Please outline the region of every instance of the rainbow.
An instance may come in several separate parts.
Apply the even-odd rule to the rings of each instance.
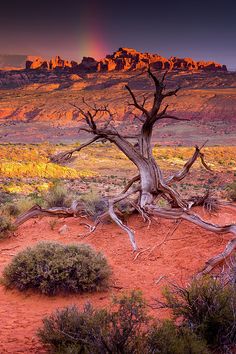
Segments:
[[[104,57],[108,51],[108,43],[103,25],[102,16],[100,16],[99,12],[94,5],[92,11],[90,7],[90,11],[97,15],[95,20],[95,15],[92,19],[90,14],[86,14],[87,10],[82,12],[82,17],[79,22],[79,52],[78,54],[81,59],[84,56],[90,56],[96,59],[100,59]]]

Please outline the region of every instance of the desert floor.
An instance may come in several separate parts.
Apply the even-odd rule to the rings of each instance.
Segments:
[[[184,221],[176,228],[176,222],[160,219],[156,219],[149,228],[143,222],[141,216],[135,215],[128,219],[128,224],[136,230],[136,236],[140,251],[145,251],[136,258],[132,251],[126,234],[115,225],[110,223],[100,225],[94,233],[84,238],[79,235],[86,231],[80,223],[84,221],[78,218],[58,219],[52,231],[49,218],[30,220],[19,228],[10,239],[1,241],[0,248],[0,268],[1,272],[17,252],[40,241],[47,240],[52,240],[64,243],[88,243],[97,250],[102,251],[108,259],[113,271],[110,288],[105,292],[89,294],[51,297],[36,294],[32,292],[22,293],[15,290],[7,290],[0,285],[0,353],[45,353],[46,349],[42,347],[37,338],[36,331],[41,326],[43,317],[58,308],[74,303],[80,307],[89,300],[96,307],[109,306],[112,295],[127,292],[133,289],[141,289],[148,304],[154,304],[155,298],[160,297],[163,288],[169,281],[184,285],[202,268],[207,260],[219,252],[223,250],[231,235],[217,235],[206,231]],[[218,214],[210,217],[204,212],[200,211],[202,217],[220,224],[236,223],[236,209],[226,207]],[[151,314],[156,317],[163,318],[171,315],[163,310],[151,310]],[[65,223],[68,227],[68,232],[62,236],[58,231]],[[196,208],[194,212],[199,212]]]

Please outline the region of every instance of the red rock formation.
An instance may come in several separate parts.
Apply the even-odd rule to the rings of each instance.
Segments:
[[[224,65],[211,61],[205,62],[207,61],[199,61],[197,62],[198,68],[198,69],[209,70],[218,70],[227,71],[227,69],[226,65]]]
[[[82,62],[78,65],[78,69],[84,71],[97,71],[98,62],[93,58],[91,57],[83,57]]]
[[[40,57],[29,57],[27,61],[26,62],[26,69],[48,69],[48,62],[44,60]]]
[[[71,62],[70,62],[66,60],[61,59],[60,56],[56,56],[56,57],[51,59],[49,62],[49,68],[50,70],[58,68],[72,67]]]
[[[94,58],[88,57],[84,57],[79,65],[77,62],[64,60],[57,56],[49,61],[44,61],[42,58],[38,57],[27,60],[26,65],[26,69],[46,69],[50,70],[59,69],[72,69],[73,72],[80,71],[88,72],[113,71],[113,70],[122,71],[134,70],[146,68],[150,66],[158,70],[192,70],[223,71],[227,71],[226,66],[213,62],[195,61],[191,58],[185,58],[171,57],[167,59],[157,54],[143,53],[137,51],[131,48],[120,48],[112,54],[107,56],[98,62]]]

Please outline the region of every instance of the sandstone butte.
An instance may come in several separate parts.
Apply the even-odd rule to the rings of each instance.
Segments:
[[[194,70],[217,71],[227,71],[226,66],[212,61],[196,61],[191,58],[180,58],[173,56],[167,59],[157,54],[146,53],[142,53],[130,48],[120,48],[111,55],[106,55],[105,58],[98,61],[90,57],[84,57],[80,63],[73,61],[64,60],[57,56],[49,60],[45,60],[40,57],[28,57],[26,63],[26,70],[32,69],[57,70],[67,70],[73,72],[96,72],[119,71],[123,71],[143,69],[150,66],[154,69],[165,70],[188,70],[192,71]]]

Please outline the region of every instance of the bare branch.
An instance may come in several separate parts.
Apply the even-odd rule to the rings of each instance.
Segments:
[[[207,168],[207,170],[211,171],[211,170],[207,165],[204,160],[204,156],[201,152],[200,150],[204,145],[200,148],[197,146],[195,147],[195,151],[192,157],[187,161],[183,167],[183,169],[171,176],[166,179],[166,183],[169,184],[177,181],[181,181],[189,172],[190,169],[197,159],[199,156],[201,159],[202,164],[203,162],[203,166]]]
[[[126,90],[127,89],[131,96],[133,100],[133,103],[129,105],[133,105],[138,109],[143,112],[146,116],[147,117],[149,117],[149,113],[143,106],[138,103],[134,94],[128,85],[125,85]]]
[[[160,82],[157,77],[153,74],[149,66],[148,71],[148,73],[150,77],[151,77],[155,84],[156,92],[157,95],[159,93],[160,94],[164,87],[163,84],[164,81],[161,80]]]
[[[165,114],[161,115],[158,119],[163,119],[167,118],[180,121],[190,121],[190,119],[186,118],[179,118],[179,117],[167,114]]]
[[[166,76],[167,75],[169,70],[166,70],[163,75],[162,78],[161,83],[163,84],[165,80]]]
[[[136,182],[140,180],[140,175],[136,175],[138,176],[133,177],[128,183],[122,192],[122,194],[126,193],[131,186]]]
[[[176,96],[178,91],[182,88],[180,87],[176,88],[175,90],[171,91],[169,91],[163,94],[163,98],[169,97],[172,96]]]
[[[94,136],[94,137],[85,143],[80,145],[80,146],[76,148],[66,152],[62,152],[53,156],[51,156],[50,161],[54,163],[57,163],[69,160],[72,157],[73,153],[78,152],[84,148],[88,146],[99,139],[101,137],[97,136]]]
[[[158,118],[160,118],[164,115],[165,115],[166,112],[169,106],[168,103],[163,110],[158,114]]]

